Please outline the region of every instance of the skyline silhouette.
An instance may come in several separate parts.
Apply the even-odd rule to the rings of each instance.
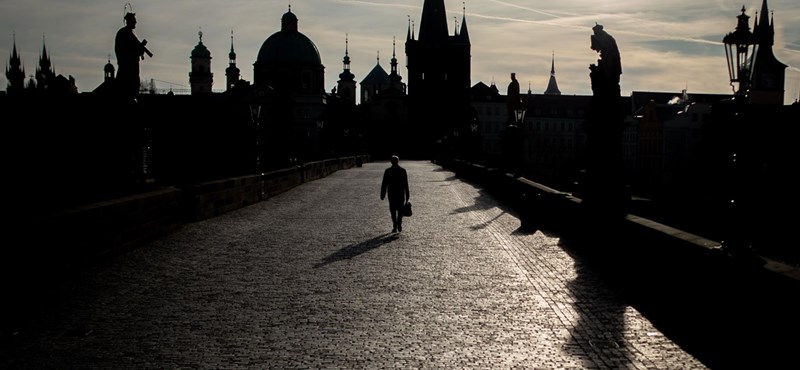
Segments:
[[[690,93],[730,93],[722,37],[733,29],[733,20],[743,4],[722,0],[709,4],[682,2],[628,9],[613,1],[595,9],[580,1],[567,1],[541,9],[510,1],[466,2],[445,0],[450,34],[465,11],[473,46],[471,85],[481,82],[503,86],[509,73],[516,72],[523,92],[543,93],[550,76],[551,58],[555,54],[555,69],[560,88],[565,95],[589,95],[587,61],[595,57],[586,40],[595,21],[615,30],[626,68],[621,81],[623,96],[635,91],[679,91],[686,87]],[[165,4],[149,1],[131,3],[139,19],[137,35],[150,41],[149,47],[158,56],[142,65],[141,76],[144,81],[154,80],[159,89],[188,88],[191,50],[198,43],[197,32],[201,29],[213,59],[214,90],[224,90],[223,77],[233,29],[238,64],[244,80],[251,81],[256,54],[264,40],[279,29],[279,17],[287,11],[288,3],[274,2],[265,3],[245,2],[232,9],[219,4],[178,1]],[[41,3],[42,9],[33,9],[30,4],[20,2],[0,4],[0,33],[6,35],[6,42],[0,42],[0,52],[7,66],[11,48],[15,42],[28,75],[33,74],[44,42],[57,74],[75,77],[79,92],[89,92],[102,83],[103,68],[110,56],[113,64],[113,35],[122,25],[123,5],[89,1],[81,7]],[[292,1],[292,11],[298,16],[302,31],[318,46],[325,70],[325,90],[330,91],[338,78],[347,36],[352,70],[359,82],[374,67],[380,51],[380,64],[387,69],[394,36],[402,46],[410,22],[417,28],[423,0],[403,0],[389,4],[370,1],[327,1]],[[800,40],[793,40],[800,32],[800,25],[791,20],[800,18],[800,5],[790,1],[769,1],[776,29],[775,55],[787,65],[785,104],[795,102],[800,91]],[[761,0],[743,3],[751,16],[761,7]],[[398,46],[401,76],[407,75],[404,50]],[[8,80],[2,75],[0,81],[4,91]]]

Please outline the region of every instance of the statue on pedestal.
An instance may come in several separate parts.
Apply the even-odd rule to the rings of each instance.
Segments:
[[[624,128],[624,113],[622,105],[620,89],[620,76],[622,72],[620,53],[615,39],[603,29],[602,25],[596,24],[593,28],[594,33],[591,37],[591,49],[597,51],[600,56],[597,63],[589,65],[593,95],[587,114],[585,129],[587,135],[586,174],[584,189],[584,201],[595,211],[615,215],[624,214],[624,206],[626,195],[623,176],[622,159],[622,132]]]

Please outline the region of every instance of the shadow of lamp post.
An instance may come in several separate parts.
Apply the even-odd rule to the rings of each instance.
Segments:
[[[734,91],[734,98],[728,108],[726,117],[730,124],[727,128],[729,141],[724,145],[727,149],[730,194],[725,225],[725,236],[721,247],[729,254],[735,255],[750,251],[748,214],[752,206],[752,196],[748,185],[748,165],[751,161],[745,143],[747,136],[746,127],[748,119],[746,117],[749,110],[748,93],[751,85],[755,62],[759,44],[756,36],[750,31],[749,18],[746,14],[744,5],[739,16],[736,29],[724,36],[723,41],[725,49],[730,83]]]

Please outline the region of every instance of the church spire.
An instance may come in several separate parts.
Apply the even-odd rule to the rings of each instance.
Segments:
[[[240,69],[236,65],[236,54],[234,50],[234,39],[233,30],[231,30],[231,46],[229,54],[229,66],[226,70],[226,91],[229,91],[236,86],[237,83],[240,79]]]
[[[459,33],[459,35],[462,41],[469,43],[470,39],[466,20],[466,10],[465,3],[463,3],[463,14],[461,24],[461,29]]]
[[[10,57],[8,65],[7,65],[5,74],[8,81],[7,92],[10,94],[15,94],[21,92],[24,88],[25,73],[20,56],[19,55],[16,46],[15,34],[13,34],[13,42],[12,53]]]
[[[231,30],[231,37],[230,35],[231,41],[231,45],[229,55],[229,60],[230,64],[235,64],[236,62],[236,54],[234,50],[234,39],[233,30]]]
[[[50,83],[54,81],[55,73],[49,56],[47,52],[44,34],[42,38],[43,43],[42,50],[39,60],[39,64],[36,71],[37,88],[42,89],[47,89]]]
[[[543,93],[546,95],[562,95],[558,87],[555,75],[554,60],[554,53],[553,51],[551,62],[551,70],[550,77],[546,91]]]
[[[345,54],[343,58],[343,71],[339,75],[339,80],[337,83],[338,92],[336,94],[351,105],[355,106],[356,100],[356,84],[355,77],[351,70],[350,66],[351,60],[349,56],[349,35],[346,33],[345,44]]]
[[[443,40],[448,37],[448,29],[444,0],[424,0],[419,36],[419,40],[422,42],[435,42]]]
[[[398,73],[398,61],[396,57],[396,40],[397,39],[393,38],[393,55],[391,61],[390,82],[392,85],[399,84],[402,78]]]
[[[352,59],[349,56],[349,35],[346,35],[346,41],[345,39],[346,46],[345,51],[345,55],[343,58],[343,72],[339,76],[342,81],[353,81],[355,76],[351,72],[350,64]]]

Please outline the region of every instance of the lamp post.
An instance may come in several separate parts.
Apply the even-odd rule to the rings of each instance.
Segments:
[[[731,255],[738,256],[750,251],[750,244],[747,232],[750,228],[748,217],[753,206],[752,191],[752,186],[748,185],[750,176],[748,164],[753,162],[752,154],[747,150],[746,142],[748,134],[745,128],[747,121],[746,116],[749,109],[747,103],[759,44],[756,36],[750,31],[749,18],[746,14],[743,6],[737,22],[736,29],[724,36],[723,41],[725,49],[730,82],[734,93],[733,101],[727,114],[729,125],[724,129],[728,131],[726,146],[729,177],[730,195],[726,211],[725,230],[725,237],[722,243],[722,248]]]
[[[256,152],[255,159],[255,163],[257,171],[261,171],[261,131],[260,123],[261,111],[261,105],[250,105],[250,113],[251,121],[253,125],[255,132],[255,139],[256,137],[255,146]]]
[[[745,14],[744,5],[741,10],[742,14],[737,16],[738,22],[735,31],[729,33],[723,38],[723,42],[726,52],[727,64],[731,85],[734,90],[734,94],[736,98],[745,98],[752,82],[753,68],[756,58],[758,47],[757,37],[750,31],[749,22],[750,17]],[[738,84],[738,89],[734,88],[734,84]]]
[[[510,139],[512,147],[512,156],[514,175],[518,175],[524,162],[523,158],[524,154],[523,147],[524,141],[522,135],[521,136],[526,110],[520,103],[514,111],[514,120],[509,128]]]
[[[515,120],[517,127],[521,127],[525,117],[526,112],[525,108],[519,107],[521,108],[516,109],[515,112]]]

